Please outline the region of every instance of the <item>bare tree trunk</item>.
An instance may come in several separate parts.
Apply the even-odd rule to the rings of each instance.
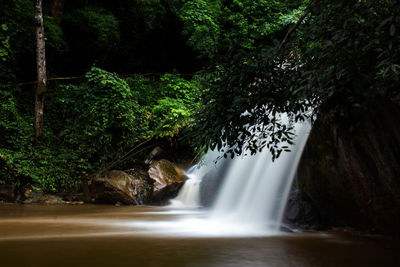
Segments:
[[[45,47],[45,42],[43,21],[42,4],[42,0],[36,0],[35,12],[36,30],[36,42],[37,46],[36,48],[37,70],[37,87],[35,93],[35,121],[34,125],[35,129],[35,143],[38,144],[40,143],[43,135],[43,118],[44,98],[44,94],[47,89],[46,85],[47,81],[46,72]]]

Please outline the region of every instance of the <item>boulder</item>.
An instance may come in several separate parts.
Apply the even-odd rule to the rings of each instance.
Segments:
[[[290,193],[285,211],[283,222],[295,228],[308,229],[321,229],[321,225],[319,213],[312,202],[308,195],[301,190],[297,189]]]
[[[144,177],[140,175],[134,175],[121,171],[115,170],[109,172],[106,176],[92,179],[89,184],[89,190],[94,202],[99,203],[111,204],[120,203],[130,205],[137,205],[145,203],[150,195],[151,191],[151,184],[148,179],[148,177]]]
[[[332,227],[351,227],[360,231],[400,236],[400,111],[400,107],[385,99],[377,98],[368,108],[362,109],[363,113],[357,113],[353,120],[344,121],[332,116],[322,116],[329,113],[321,107],[321,113],[314,124],[298,168],[298,185],[313,201],[319,211],[323,224]]]
[[[37,188],[36,189],[32,188],[27,188],[29,189],[26,189],[23,196],[24,200],[23,203],[26,204],[38,204],[40,203],[45,204],[43,203],[44,201],[44,193],[41,189]],[[42,202],[41,200],[42,198]]]
[[[152,202],[158,203],[162,203],[166,202],[170,198],[172,198],[176,196],[179,190],[187,179],[187,177],[182,169],[173,163],[165,159],[161,159],[152,163],[148,171],[149,176],[154,182],[153,187],[152,198]]]

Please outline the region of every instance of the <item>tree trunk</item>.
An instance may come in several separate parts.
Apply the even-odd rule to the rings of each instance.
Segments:
[[[42,6],[42,0],[36,0],[35,12],[36,30],[36,42],[37,46],[36,48],[37,70],[37,87],[35,93],[35,121],[34,125],[35,129],[35,143],[39,144],[41,141],[43,133],[43,118],[44,98],[44,94],[47,89],[46,85],[47,81],[46,72],[45,47],[45,42],[43,21]]]

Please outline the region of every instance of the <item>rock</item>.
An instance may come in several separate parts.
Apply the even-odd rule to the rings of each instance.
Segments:
[[[151,194],[151,185],[148,180],[148,177],[141,177],[128,174],[122,171],[115,170],[108,173],[106,177],[92,179],[89,186],[90,193],[95,202],[100,203],[113,204],[118,203],[136,205],[145,203]]]
[[[322,222],[326,225],[332,227],[352,227],[359,231],[373,232],[400,236],[400,111],[400,107],[385,99],[377,98],[370,106],[354,116],[354,120],[349,122],[327,116],[322,112],[315,122],[298,168],[298,185],[313,201],[320,213]]]
[[[40,203],[40,199],[44,196],[44,192],[40,189],[34,189],[30,188],[26,190],[25,190],[23,198],[26,199],[22,202],[25,204],[36,204]]]
[[[55,195],[46,194],[41,197],[40,196],[39,202],[40,204],[51,205],[62,205],[67,203],[59,196]]]
[[[148,172],[149,176],[154,182],[153,187],[152,198],[152,202],[158,203],[162,203],[166,202],[170,198],[172,198],[176,196],[179,190],[187,179],[187,177],[182,169],[176,165],[167,160],[163,159],[162,160],[156,161],[151,164]]]
[[[15,187],[14,185],[6,184],[0,184],[0,200],[6,202],[13,202],[16,200]]]
[[[320,229],[321,227],[319,212],[315,207],[310,198],[301,190],[297,189],[290,193],[288,201],[284,215],[284,222],[292,227],[296,228],[307,229]]]
[[[68,205],[83,205],[86,203],[83,201],[65,201],[65,204]]]
[[[72,205],[76,205],[73,203],[82,202],[90,202],[90,199],[89,192],[84,193],[82,192],[81,192],[72,191],[65,194],[63,194],[63,200],[64,200]]]

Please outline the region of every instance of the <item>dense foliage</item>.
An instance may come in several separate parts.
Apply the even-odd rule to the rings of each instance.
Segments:
[[[27,0],[0,1],[0,134],[0,183],[35,184],[47,190],[63,190],[99,171],[137,145],[147,140],[163,139],[171,141],[183,133],[196,149],[227,145],[226,155],[233,155],[248,151],[253,154],[267,146],[275,158],[288,149],[294,138],[293,122],[304,120],[314,114],[330,116],[352,130],[365,109],[370,109],[372,101],[382,96],[398,102],[400,62],[399,47],[400,9],[397,1],[375,0],[297,0],[262,0],[258,1],[242,0],[133,0],[112,2],[101,0],[75,1],[52,0],[44,1],[44,18],[48,75],[51,81],[46,96],[44,137],[41,146],[33,146],[33,89],[35,77],[35,30],[33,1]]]
[[[320,115],[330,116],[353,131],[365,109],[373,108],[372,102],[376,101],[377,97],[389,97],[395,101],[399,91],[399,35],[395,32],[399,27],[399,4],[395,1],[322,1],[307,1],[292,14],[304,14],[299,22],[292,26],[290,36],[283,38],[280,29],[289,32],[287,28],[276,26],[274,33],[267,38],[259,35],[252,43],[252,48],[241,45],[232,46],[224,53],[211,62],[209,72],[214,73],[211,80],[211,89],[204,94],[205,106],[198,118],[203,129],[202,135],[212,145],[221,147],[224,142],[230,145],[229,153],[239,153],[246,148],[253,154],[264,146],[269,147],[270,151],[278,156],[284,148],[285,142],[291,139],[292,128],[279,118],[284,111],[295,121],[304,119],[311,110]],[[290,13],[273,22],[278,24],[293,16]],[[261,138],[254,139],[261,128]],[[247,125],[259,125],[249,130]],[[275,36],[281,38],[274,40],[270,38]]]
[[[176,135],[183,127],[192,122],[192,117],[197,99],[195,94],[198,90],[195,81],[190,82],[174,74],[166,74],[154,81],[139,75],[125,80],[113,74],[98,68],[93,67],[85,76],[85,80],[78,84],[66,84],[58,83],[53,86],[47,95],[46,114],[45,121],[46,129],[43,143],[39,146],[33,146],[33,120],[32,115],[22,116],[11,93],[2,95],[2,102],[0,117],[0,127],[2,134],[0,141],[0,183],[13,182],[25,184],[33,183],[48,191],[57,191],[75,186],[79,181],[99,170],[106,167],[107,163],[120,156],[139,142],[149,139]]]

